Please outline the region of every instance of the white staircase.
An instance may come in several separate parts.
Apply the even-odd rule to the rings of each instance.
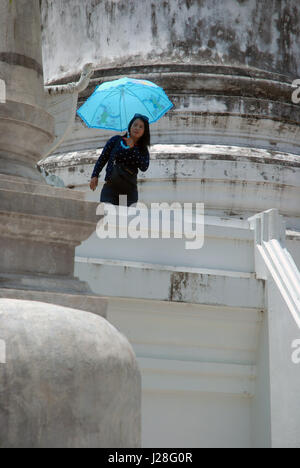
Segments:
[[[300,273],[293,259],[285,246],[286,242],[285,227],[282,217],[276,209],[270,209],[249,219],[251,226],[255,233],[255,265],[257,277],[264,279],[266,283],[265,300],[266,304],[265,329],[264,337],[260,344],[268,358],[268,368],[266,373],[257,379],[258,394],[263,387],[270,389],[268,401],[264,404],[269,407],[270,427],[265,427],[265,435],[261,435],[262,425],[257,433],[260,434],[260,440],[267,438],[271,447],[300,447],[300,409],[299,400],[300,378],[300,367],[298,362],[294,362],[292,357],[295,344],[299,344],[300,332]],[[256,417],[259,421],[261,409],[258,404]]]

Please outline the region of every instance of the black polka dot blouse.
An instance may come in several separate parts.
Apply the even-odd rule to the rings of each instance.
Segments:
[[[98,177],[107,162],[105,181],[109,180],[111,173],[112,173],[114,161],[119,164],[128,169],[135,174],[137,174],[139,169],[144,172],[148,169],[150,161],[150,157],[148,149],[141,149],[136,145],[132,148],[128,147],[124,138],[118,135],[108,140],[98,160],[95,165],[92,175],[92,177]]]

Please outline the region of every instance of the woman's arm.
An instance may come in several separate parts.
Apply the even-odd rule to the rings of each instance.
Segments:
[[[150,162],[150,155],[148,149],[145,150],[140,152],[140,155],[138,163],[138,168],[143,172],[144,172],[148,169]]]
[[[90,183],[90,189],[94,191],[97,188],[98,184],[98,178],[100,173],[105,165],[108,161],[112,150],[113,149],[115,144],[116,144],[116,140],[119,136],[115,136],[108,140],[99,158],[94,167]]]
[[[107,142],[99,158],[94,167],[93,173],[92,174],[92,178],[96,177],[98,178],[100,173],[107,162],[108,162],[110,154],[115,144],[118,137],[119,136],[115,136],[110,139]]]
[[[91,179],[90,184],[90,188],[93,192],[97,187],[98,185],[98,177],[94,177],[92,178]]]
[[[97,177],[99,177],[99,175],[105,165],[108,161],[110,156],[110,154],[115,144],[118,137],[119,136],[115,136],[108,140],[99,158],[94,167],[93,173],[92,174],[92,178]]]

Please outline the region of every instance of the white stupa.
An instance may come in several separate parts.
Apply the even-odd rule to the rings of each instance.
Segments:
[[[53,87],[78,81],[84,65],[91,62],[94,70],[89,86],[79,93],[79,107],[99,83],[125,76],[148,79],[162,86],[174,104],[174,108],[162,119],[151,127],[152,142],[150,169],[139,177],[139,198],[148,208],[155,202],[204,204],[204,243],[201,249],[186,250],[185,238],[153,239],[99,239],[95,233],[76,250],[75,272],[80,279],[88,282],[93,291],[108,299],[108,319],[128,337],[136,353],[142,373],[143,407],[143,447],[300,447],[300,414],[298,397],[300,384],[299,344],[300,232],[300,107],[292,101],[293,81],[300,76],[299,28],[300,8],[298,0],[283,1],[179,0],[149,2],[145,0],[124,0],[105,2],[60,1],[49,0],[42,4],[43,48],[46,84]],[[89,129],[77,118],[62,144],[40,164],[46,176],[75,191],[85,192],[86,200],[99,201],[99,189],[95,194],[88,189],[93,166],[111,132]],[[53,114],[56,119],[73,106],[66,97],[58,99]],[[56,129],[58,138],[64,134],[67,124],[62,118]],[[99,185],[101,189],[104,178],[104,170]]]

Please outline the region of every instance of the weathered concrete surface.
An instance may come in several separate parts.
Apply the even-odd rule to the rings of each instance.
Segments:
[[[43,108],[44,102],[43,75],[43,70],[41,42],[40,7],[39,0],[20,0],[16,1],[2,0],[0,7],[0,64],[1,78],[5,80],[7,100]]]
[[[300,7],[297,0],[280,1],[276,0],[245,0],[241,1],[231,0],[174,0],[170,1],[126,0],[111,1],[87,0],[83,5],[81,0],[64,0],[58,3],[54,0],[42,0],[42,12],[45,71],[46,82],[79,72],[77,68],[88,62],[92,62],[100,68],[109,68],[120,66],[170,63],[252,67],[257,70],[267,71],[288,76],[300,76],[299,27]]]
[[[43,147],[53,141],[53,117],[45,110],[42,56],[41,47],[40,6],[38,0],[21,0],[15,1],[3,0],[0,7],[0,78],[6,82],[6,103],[0,105],[0,165],[2,173],[37,179],[41,178],[35,168],[35,163],[41,158]]]
[[[6,277],[4,278],[0,276],[0,282],[1,286],[0,291],[0,298],[13,299],[40,302],[62,306],[92,313],[105,318],[107,317],[107,302],[104,298],[94,295],[90,290],[86,282],[79,282],[84,290],[79,293],[73,290],[68,291],[66,282],[60,280],[62,289],[65,285],[65,290],[59,291],[52,285],[52,289],[48,284],[43,291],[37,290],[35,286],[27,289],[21,289],[17,280],[13,281],[9,281]],[[26,283],[27,278],[26,276],[23,278]]]
[[[93,314],[42,303],[4,299],[0,299],[0,337],[6,343],[6,364],[0,364],[0,448],[85,448],[122,447],[131,448],[140,446],[140,376],[133,351],[126,338],[104,319]]]
[[[234,238],[230,239],[212,227],[205,239],[206,245],[192,260],[173,243],[143,248],[131,239],[107,241],[107,248],[100,247],[95,255],[95,239],[91,238],[82,248],[87,250],[75,266],[97,291],[110,295],[108,316],[131,338],[139,357],[144,375],[144,438],[146,446],[224,446],[270,445],[270,440],[262,438],[263,427],[271,431],[266,402],[270,396],[268,346],[258,346],[262,324],[255,322],[255,332],[241,326],[241,309],[246,305],[254,307],[247,316],[267,317],[263,282],[253,278],[254,251],[250,242],[238,238],[234,223],[258,211],[275,207],[285,216],[288,228],[295,231],[291,242],[299,263],[299,190],[300,106],[292,103],[292,82],[300,73],[299,30],[299,2],[295,0],[226,0],[122,1],[61,1],[58,9],[55,1],[45,0],[43,4],[43,33],[46,79],[49,84],[62,84],[77,78],[84,61],[92,61],[96,69],[93,81],[80,97],[79,105],[90,95],[96,85],[125,75],[154,81],[163,87],[175,105],[165,117],[151,127],[152,143],[161,146],[153,153],[149,171],[140,177],[140,200],[149,204],[155,201],[204,202],[209,216],[215,216],[221,224],[231,224]],[[56,165],[49,161],[49,173],[76,189],[85,189],[87,198],[95,200],[100,196],[86,188],[98,150],[112,133],[88,129],[77,118],[71,136],[63,145]],[[198,386],[194,378],[197,373],[195,361],[209,362],[204,374],[220,370],[225,375],[224,360],[231,364],[242,363],[255,365],[264,377],[254,391],[252,379],[246,391],[260,401],[253,415],[252,401],[224,400],[220,395],[226,387],[208,378]],[[223,322],[229,308],[234,310],[228,329]],[[119,292],[106,282],[108,278],[121,285]],[[59,44],[65,43],[66,31],[71,42],[62,50]],[[198,321],[198,314],[204,310],[203,322]],[[274,367],[274,374],[280,375],[280,367]],[[161,318],[166,307],[169,315]],[[196,316],[190,321],[191,308]],[[207,317],[214,323],[207,327]],[[211,393],[217,389],[218,399]],[[220,271],[199,271],[203,268]],[[286,359],[291,358],[287,348]],[[248,368],[248,376],[254,376]]]
[[[0,176],[0,216],[2,220],[0,230],[1,240],[1,263],[0,272],[16,272],[20,271],[53,274],[59,274],[68,276],[73,275],[74,257],[74,249],[94,231],[97,220],[96,213],[97,205],[73,198],[62,198],[66,190],[59,188],[53,197],[54,190],[42,184],[37,187],[34,183],[25,185]],[[34,193],[36,187],[39,195]]]
[[[60,86],[49,86],[45,87],[46,105],[49,113],[54,116],[55,126],[54,131],[55,139],[52,144],[45,148],[43,153],[45,157],[53,153],[55,150],[67,136],[71,130],[75,119],[78,97],[78,93],[83,91],[88,86],[91,75],[92,77],[93,71],[92,64],[86,64],[83,69],[79,81]]]
[[[141,0],[98,1],[88,0],[84,5],[78,0],[63,0],[59,5],[53,0],[44,0],[42,4],[43,44],[46,82],[61,84],[79,78],[82,66],[87,62],[93,63],[95,72],[89,87],[80,95],[79,106],[90,95],[97,84],[124,76],[151,80],[163,87],[175,106],[157,124],[150,126],[154,143],[178,144],[197,143],[236,145],[263,148],[299,154],[300,140],[299,125],[300,107],[292,103],[293,81],[300,76],[299,30],[300,8],[298,0],[266,0],[227,1],[211,0],[174,0],[170,2]],[[61,150],[94,148],[108,138],[108,132],[87,130],[78,117],[74,126],[72,134],[64,144]],[[66,34],[69,40],[65,45]]]
[[[43,147],[53,139],[53,118],[45,109],[45,97],[43,75],[41,40],[40,0],[22,0],[14,1],[4,0],[0,6],[0,79],[5,85],[5,102],[0,105],[0,236],[1,241],[0,258],[0,296],[51,302],[51,297],[53,293],[53,302],[62,305],[83,308],[100,315],[105,315],[106,303],[102,298],[93,296],[88,286],[74,278],[74,249],[93,232],[96,222],[96,205],[85,203],[83,195],[66,190],[56,190],[46,185],[35,166],[43,153]],[[35,179],[40,180],[40,185]]]
[[[30,178],[39,181],[41,180],[40,174],[35,170],[35,165],[43,154],[42,149],[45,145],[50,143],[53,138],[53,118],[43,109],[22,103],[18,103],[7,100],[5,104],[1,104],[0,109],[0,127],[1,131],[0,152],[0,158],[1,172],[7,174]]]
[[[74,249],[93,232],[96,224],[96,204],[84,202],[83,195],[37,183],[35,179],[40,176],[34,165],[43,155],[44,147],[53,139],[53,118],[43,109],[44,93],[40,33],[40,0],[3,0],[0,9],[0,77],[8,83],[6,104],[1,104],[0,121],[0,298],[0,319],[0,342],[2,347],[0,371],[0,447],[137,447],[140,443],[140,377],[132,350],[126,339],[100,316],[105,314],[106,301],[93,295],[87,285],[74,278]],[[57,306],[52,303],[80,308],[84,311]],[[6,350],[5,363],[3,359],[3,342]]]
[[[30,180],[0,175],[0,235],[1,239],[0,260],[0,297],[6,297],[47,302],[89,311],[101,315],[105,315],[106,307],[106,300],[93,295],[87,284],[74,278],[74,256],[75,248],[84,240],[88,238],[95,229],[98,218],[96,214],[97,203],[85,203],[83,193],[62,189],[58,189],[42,184],[38,184]]]
[[[265,210],[271,207],[279,209],[282,214],[288,218],[287,227],[300,230],[300,213],[298,201],[300,197],[300,158],[295,154],[263,150],[263,149],[234,146],[212,145],[152,145],[150,167],[146,173],[139,173],[139,187],[140,201],[149,204],[155,202],[204,202],[206,213],[217,212],[231,216],[246,218],[260,210]],[[95,201],[99,199],[99,192],[90,192],[89,182],[94,165],[102,150],[95,150],[75,151],[52,156],[42,161],[41,166],[50,176],[63,181],[64,185],[85,191],[87,199]],[[99,187],[104,182],[105,170],[100,174]]]

